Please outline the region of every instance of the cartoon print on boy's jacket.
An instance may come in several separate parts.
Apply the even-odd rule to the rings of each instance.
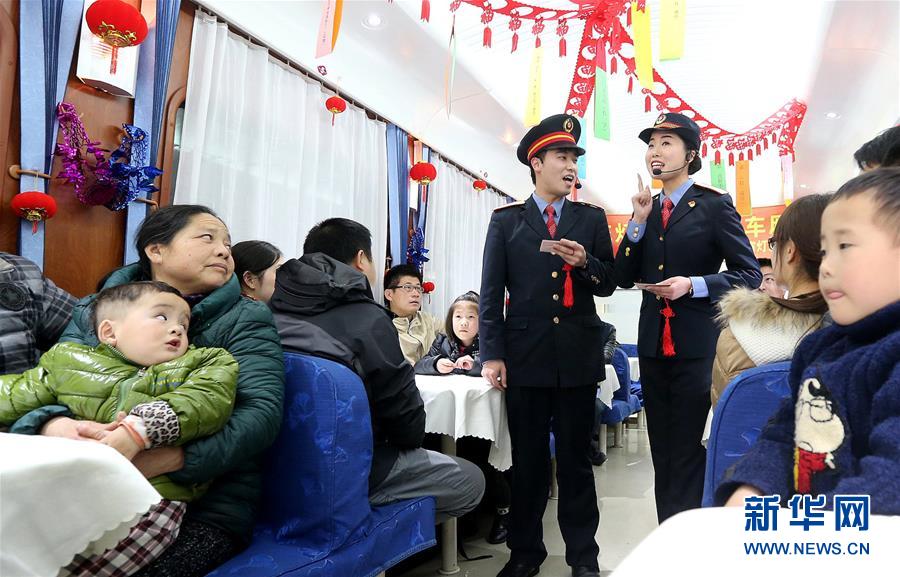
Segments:
[[[827,468],[835,469],[834,454],[844,440],[844,426],[837,413],[829,390],[814,377],[804,380],[798,394],[798,398],[795,408],[795,445],[794,468],[794,490],[801,495],[810,493],[811,481],[814,474]]]

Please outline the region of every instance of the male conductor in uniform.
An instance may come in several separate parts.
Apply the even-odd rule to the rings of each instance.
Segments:
[[[581,129],[578,119],[561,113],[547,118],[527,132],[518,147],[517,158],[530,168],[535,191],[526,201],[508,204],[495,210],[489,223],[484,252],[480,305],[482,376],[495,387],[505,389],[513,458],[512,504],[508,544],[512,555],[497,577],[529,577],[537,574],[547,554],[542,535],[542,519],[549,493],[550,477],[549,433],[554,431],[559,485],[559,524],[566,547],[566,561],[575,577],[599,576],[599,548],[595,538],[599,517],[590,453],[590,442],[597,385],[605,376],[602,340],[603,327],[595,309],[594,296],[609,296],[615,290],[613,254],[605,211],[597,206],[565,199],[577,182],[577,158],[585,152],[576,145]]]

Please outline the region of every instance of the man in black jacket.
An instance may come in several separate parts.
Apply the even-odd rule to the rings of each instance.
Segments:
[[[370,406],[374,449],[369,481],[371,503],[375,505],[424,496],[435,496],[438,522],[465,514],[480,502],[484,489],[484,478],[478,467],[464,460],[421,449],[426,421],[423,403],[416,387],[413,367],[404,358],[389,311],[373,301],[371,287],[374,282],[370,231],[362,225],[349,219],[331,218],[314,226],[305,240],[303,257],[285,262],[277,273],[275,290],[270,302],[284,350],[298,352],[341,362],[356,372],[364,383]]]

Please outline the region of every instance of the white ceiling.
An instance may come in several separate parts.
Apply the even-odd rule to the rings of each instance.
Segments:
[[[691,105],[715,123],[731,131],[748,130],[794,97],[810,105],[796,143],[795,193],[832,190],[857,172],[851,155],[858,146],[900,118],[900,63],[898,59],[899,1],[885,1],[757,0],[752,3],[722,0],[687,0],[686,37],[682,60],[653,63],[669,84]],[[457,61],[450,116],[445,108],[444,83],[451,18],[447,0],[431,0],[431,22],[419,22],[420,0],[345,0],[340,38],[332,55],[315,60],[315,40],[323,1],[201,0],[202,4],[312,72],[325,64],[328,82],[473,172],[487,172],[489,183],[520,199],[532,192],[527,170],[515,160],[514,149],[526,129],[523,124],[528,66],[534,42],[529,22],[523,20],[517,53],[510,54],[511,35],[507,18],[497,13],[492,23],[493,49],[482,48],[481,9],[463,3],[457,13]],[[611,142],[588,138],[587,175],[582,195],[604,205],[613,213],[629,212],[636,172],[643,172],[643,145],[635,135],[653,122],[659,111],[645,113],[642,94],[627,95],[625,76],[620,73],[610,78]],[[544,116],[564,111],[583,23],[569,20],[568,58],[558,58],[555,25],[548,25],[542,37],[545,50],[541,103]],[[751,188],[754,206],[781,203],[780,165],[775,146],[751,162]],[[656,53],[659,0],[648,0]],[[578,7],[567,0],[533,0],[534,4],[559,8]],[[372,31],[362,24],[373,13],[381,17],[382,27]],[[593,123],[590,105],[583,125],[587,131]],[[706,167],[695,178],[709,182]],[[828,111],[840,115],[835,119],[825,118]],[[495,8],[506,0],[491,0]]]

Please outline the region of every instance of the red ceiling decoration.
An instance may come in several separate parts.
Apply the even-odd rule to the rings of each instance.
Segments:
[[[561,10],[510,0],[502,7],[492,7],[490,0],[454,0],[449,7],[453,13],[464,3],[482,10],[482,22],[485,26],[483,45],[491,46],[490,24],[496,21],[495,15],[499,14],[509,19],[508,27],[513,33],[511,51],[516,52],[523,21],[531,21],[530,29],[535,38],[535,46],[541,46],[540,34],[544,31],[545,23],[555,22],[555,31],[559,39],[559,52],[561,57],[566,55],[566,35],[570,29],[567,22],[576,19],[583,20],[585,24],[577,54],[577,60],[566,104],[566,113],[583,117],[593,94],[595,69],[599,66],[612,74],[617,74],[619,60],[628,78],[628,93],[632,92],[635,75],[634,59],[623,55],[623,47],[633,47],[633,41],[628,32],[630,25],[630,2],[621,0],[573,0],[579,7],[575,10]],[[777,145],[781,155],[793,154],[794,141],[807,109],[806,103],[792,99],[768,117],[746,132],[737,133],[724,129],[683,100],[654,67],[653,72],[654,90],[641,89],[645,112],[649,112],[655,107],[657,111],[677,112],[690,117],[701,127],[701,136],[704,142],[702,153],[705,157],[710,148],[714,149],[717,160],[721,155],[719,149],[739,152],[752,159],[753,152],[760,155],[760,144],[765,150],[770,142]],[[638,9],[644,10],[644,0],[638,0]],[[598,49],[604,57],[598,58]]]

